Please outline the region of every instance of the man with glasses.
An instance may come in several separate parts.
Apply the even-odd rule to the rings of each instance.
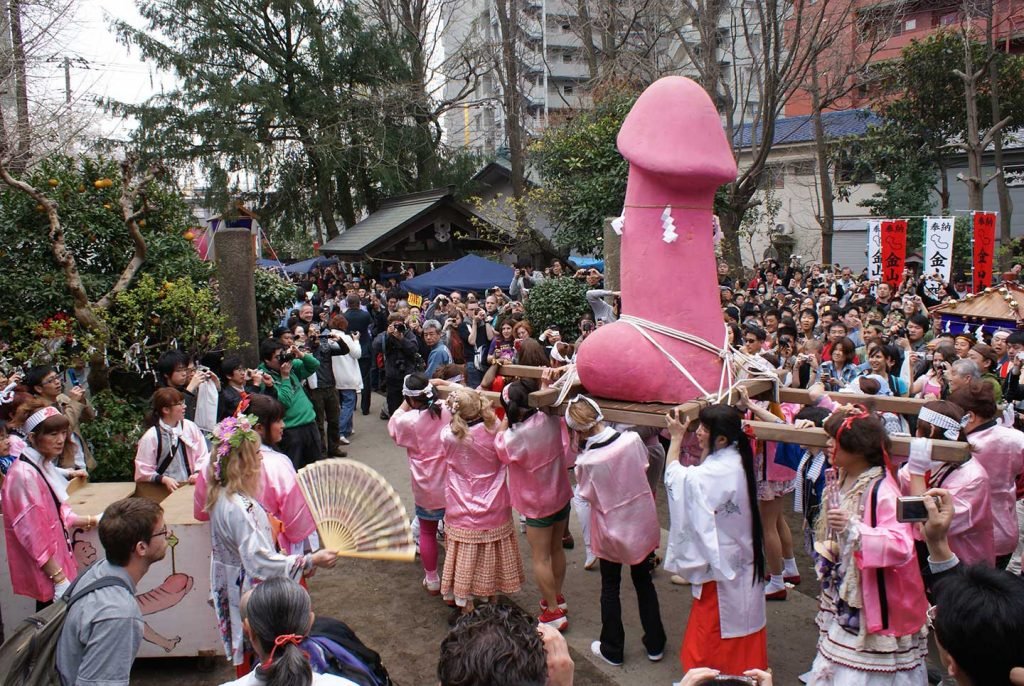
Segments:
[[[96,466],[87,442],[81,437],[80,424],[92,420],[96,413],[89,403],[81,386],[75,384],[65,395],[62,378],[53,366],[41,366],[30,369],[26,374],[23,382],[33,395],[43,398],[59,409],[69,422],[69,439],[66,443],[58,467],[72,471],[81,471],[82,475],[68,473],[68,477],[84,475],[86,471]]]
[[[744,329],[744,352],[750,355],[758,355],[763,351],[767,336],[764,330],[756,326],[748,324]]]
[[[97,581],[110,578],[114,583],[86,594],[69,608],[57,645],[56,663],[63,684],[103,684],[107,686],[128,686],[131,668],[143,638],[144,622],[136,597],[138,585],[152,564],[164,558],[167,550],[168,529],[164,521],[162,507],[146,498],[131,497],[107,506],[100,521],[98,531],[106,556],[82,573],[69,592],[72,596]]]

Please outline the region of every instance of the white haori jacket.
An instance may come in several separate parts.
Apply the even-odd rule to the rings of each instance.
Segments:
[[[690,581],[694,598],[701,598],[702,584],[713,581],[717,583],[722,638],[737,638],[757,632],[767,624],[763,580],[754,578],[754,557],[750,500],[740,454],[733,445],[710,454],[700,465],[686,467],[674,461],[667,467],[665,478],[670,515],[670,527],[664,568]]]

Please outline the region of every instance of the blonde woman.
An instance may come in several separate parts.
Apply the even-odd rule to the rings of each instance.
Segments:
[[[243,652],[243,630],[239,609],[241,595],[268,578],[283,576],[297,580],[312,573],[314,567],[334,567],[336,560],[335,552],[320,550],[310,555],[285,555],[277,552],[268,516],[256,498],[260,491],[261,467],[260,439],[253,427],[258,421],[255,417],[228,417],[217,426],[214,436],[214,451],[206,468],[206,480],[208,487],[206,510],[210,515],[212,544],[211,575],[211,595],[227,657],[231,659],[240,677],[249,671]]]
[[[499,459],[495,445],[498,420],[486,397],[475,391],[457,386],[447,398],[452,417],[450,425],[441,430],[441,441],[448,467],[446,479],[445,502],[446,557],[441,580],[441,594],[465,614],[472,612],[475,600],[518,592],[525,578],[523,566],[513,526],[510,495],[506,479],[507,469]]]

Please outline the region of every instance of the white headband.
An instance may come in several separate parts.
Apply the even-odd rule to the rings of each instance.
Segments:
[[[24,423],[24,430],[26,434],[31,432],[40,424],[51,417],[61,414],[57,407],[49,406],[37,411],[28,418]]]
[[[407,375],[403,381],[403,395],[407,397],[415,397],[426,396],[428,399],[433,397],[434,393],[433,389],[433,385],[428,382],[427,386],[422,389],[409,389],[408,382],[412,375]]]
[[[949,440],[957,440],[962,427],[960,422],[954,419],[936,412],[927,408],[921,408],[918,415],[918,419],[940,428],[944,430],[944,436]]]
[[[577,395],[567,403],[565,414],[565,420],[567,425],[574,431],[585,431],[590,429],[603,420],[604,418],[598,405],[591,399],[583,395]],[[570,411],[573,404],[579,402],[583,402],[591,406],[596,413],[596,417],[591,423],[584,425],[573,420],[570,416]]]

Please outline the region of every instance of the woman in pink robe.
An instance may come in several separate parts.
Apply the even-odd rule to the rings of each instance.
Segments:
[[[19,415],[25,417],[23,425],[28,444],[10,468],[2,486],[3,518],[8,562],[13,592],[36,599],[37,609],[45,606],[64,593],[77,575],[77,565],[72,550],[72,530],[77,527],[89,529],[96,525],[98,518],[77,516],[67,504],[66,479],[55,467],[68,437],[69,421],[45,400],[29,400],[20,408]]]
[[[625,634],[621,616],[620,584],[623,564],[629,565],[644,633],[642,641],[650,662],[663,659],[666,636],[660,615],[660,606],[652,578],[655,565],[655,551],[660,542],[660,529],[653,495],[646,478],[648,454],[642,439],[634,432],[619,433],[604,423],[598,406],[586,396],[576,396],[567,406],[565,417],[567,425],[583,443],[576,461],[576,473],[580,496],[590,504],[590,544],[599,560],[602,585],[600,598],[602,623],[600,639],[591,643],[591,652],[613,665],[620,666],[624,659]]]
[[[984,467],[972,456],[962,463],[932,461],[930,440],[937,439],[966,441],[959,422],[965,412],[952,402],[935,400],[927,403],[920,410],[917,423],[917,438],[913,443],[908,461],[899,471],[898,475],[902,492],[906,495],[921,496],[930,488],[941,488],[949,491],[954,503],[955,513],[947,535],[950,548],[964,564],[984,564],[990,566],[995,565],[994,524],[992,519],[990,478]],[[923,541],[917,545],[919,556],[924,546]],[[921,541],[920,533],[915,532],[916,540]]]
[[[890,442],[882,418],[860,406],[838,411],[825,422],[833,466],[838,470],[837,484],[827,487],[823,499],[826,508],[817,521],[816,565],[822,584],[817,622],[820,634],[809,685],[814,686],[919,686],[928,682],[924,659],[927,654],[925,623],[928,606],[915,550],[912,525],[898,521],[896,515],[899,486],[892,474],[888,451]]]
[[[437,571],[438,551],[436,538],[439,524],[445,515],[445,487],[447,468],[441,441],[441,430],[451,422],[451,415],[436,396],[434,389],[425,374],[417,373],[406,376],[403,384],[404,403],[392,413],[388,426],[388,432],[397,445],[407,450],[416,515],[419,522],[419,553],[425,576],[422,583],[430,595],[440,595],[440,578]]]
[[[973,381],[951,394],[949,400],[963,408],[968,419],[964,428],[968,441],[971,445],[973,458],[985,468],[990,480],[992,516],[994,524],[994,545],[997,567],[1005,570],[1018,543],[1019,532],[1016,511],[1017,489],[1024,477],[1024,433],[999,424],[992,386],[985,379]]]
[[[261,459],[261,485],[258,500],[267,513],[273,517],[278,529],[276,537],[278,548],[287,555],[295,555],[303,553],[307,547],[311,550],[316,550],[320,547],[315,523],[298,485],[295,470],[289,458],[271,447],[280,441],[284,427],[284,408],[277,400],[265,395],[254,394],[250,399],[247,411],[258,419],[254,427],[261,440],[260,453]],[[201,521],[209,521],[209,514],[206,510],[207,489],[206,476],[206,461],[198,467],[194,496],[194,516]]]
[[[566,457],[569,452],[568,432],[561,418],[529,407],[529,394],[538,387],[532,380],[517,380],[503,387],[501,399],[507,417],[495,441],[498,458],[507,466],[512,505],[525,519],[527,539],[530,545],[534,576],[542,594],[540,622],[563,631],[568,627],[566,602],[562,592],[567,562],[561,540],[567,529],[572,493],[567,471]]]
[[[466,614],[471,613],[476,599],[518,592],[525,578],[512,520],[511,503],[507,482],[507,468],[499,461],[495,447],[495,433],[498,428],[498,420],[486,397],[466,387],[456,387],[446,399],[452,415],[451,424],[442,430],[441,440],[447,463],[446,492],[446,555],[441,581],[441,594]]]

